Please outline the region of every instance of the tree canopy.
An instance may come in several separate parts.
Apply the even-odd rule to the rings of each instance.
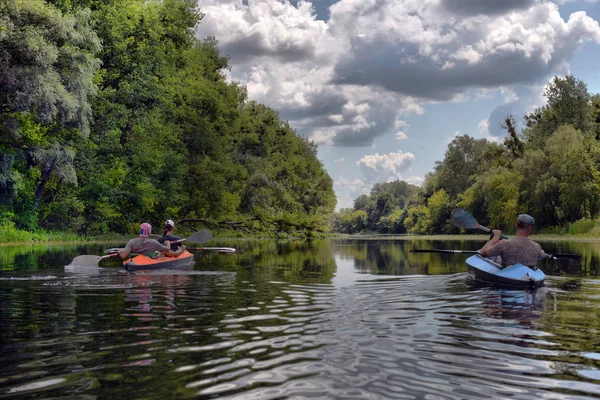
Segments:
[[[217,38],[195,39],[195,29],[202,19],[194,0],[165,0],[157,3],[140,0],[72,0],[30,1],[10,0],[0,3],[0,198],[0,223],[31,230],[42,228],[69,230],[90,235],[111,232],[130,232],[141,220],[160,223],[166,219],[200,219],[206,222],[237,221],[250,230],[307,234],[325,230],[336,203],[331,180],[316,156],[316,145],[301,137],[272,109],[248,100],[245,87],[225,77],[230,62],[219,53]]]
[[[467,209],[483,224],[512,231],[518,213],[529,213],[536,219],[538,228],[562,227],[584,219],[595,220],[600,212],[600,94],[590,95],[584,82],[570,75],[554,78],[544,92],[547,104],[524,116],[524,130],[517,133],[515,119],[509,115],[502,126],[509,133],[501,145],[465,135],[456,137],[448,146],[442,161],[436,163],[433,171],[427,175],[424,184],[406,202],[388,207],[383,214],[369,213],[365,204],[376,202],[373,194],[356,198],[354,209],[342,210],[334,216],[333,229],[338,232],[356,233],[361,231],[390,232],[388,220],[395,215],[394,233],[406,232],[423,234],[459,232],[449,222],[450,211],[456,207]],[[357,213],[362,210],[367,211],[367,217]]]

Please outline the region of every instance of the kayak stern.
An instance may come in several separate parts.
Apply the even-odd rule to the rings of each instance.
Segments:
[[[474,279],[498,285],[523,288],[535,288],[543,285],[546,277],[543,271],[538,268],[532,268],[519,263],[510,266],[504,267],[487,258],[478,254],[467,258],[466,262],[468,267],[468,272]]]

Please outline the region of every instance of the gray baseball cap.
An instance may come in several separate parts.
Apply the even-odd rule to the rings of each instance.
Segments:
[[[533,217],[527,214],[520,214],[517,219],[517,222],[519,222],[530,225],[535,225],[535,221]]]

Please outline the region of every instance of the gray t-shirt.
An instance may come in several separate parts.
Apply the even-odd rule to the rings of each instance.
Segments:
[[[140,237],[129,240],[124,250],[127,254],[133,253],[144,254],[149,254],[155,251],[164,251],[168,249],[156,240],[148,238],[138,238]]]
[[[518,263],[532,267],[536,266],[538,259],[540,259],[542,250],[539,244],[526,237],[517,237],[507,240],[501,240],[490,249],[489,254],[492,256],[500,256],[502,259],[502,266],[509,266]]]

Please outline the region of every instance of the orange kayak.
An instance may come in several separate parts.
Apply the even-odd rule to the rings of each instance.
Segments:
[[[158,258],[151,258],[143,254],[137,255],[123,262],[124,268],[129,271],[168,268],[176,268],[185,267],[193,264],[193,254],[186,250],[178,257],[168,257],[166,256]]]

